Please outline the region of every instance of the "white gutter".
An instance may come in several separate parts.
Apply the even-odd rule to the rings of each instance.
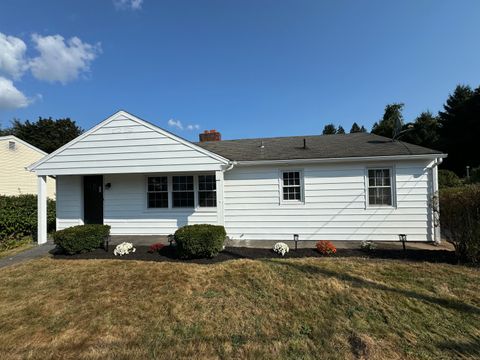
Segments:
[[[302,163],[317,163],[340,162],[372,161],[384,161],[407,160],[422,160],[435,159],[433,160],[441,159],[447,157],[447,154],[423,154],[421,155],[406,155],[384,156],[355,157],[333,158],[300,159],[280,160],[267,160],[245,161],[239,161],[235,162],[236,165],[241,166],[270,165],[284,165]]]

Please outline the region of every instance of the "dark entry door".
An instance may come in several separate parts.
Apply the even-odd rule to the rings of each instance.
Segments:
[[[100,176],[84,176],[84,224],[103,224],[103,176],[99,175]]]

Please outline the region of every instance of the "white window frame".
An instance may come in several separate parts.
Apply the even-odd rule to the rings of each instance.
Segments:
[[[217,206],[211,207],[201,207],[199,204],[199,181],[198,177],[202,175],[211,175],[213,173],[205,173],[169,173],[168,174],[162,173],[157,173],[145,174],[144,177],[145,190],[144,193],[144,206],[145,212],[157,212],[161,213],[162,212],[182,210],[193,210],[197,212],[213,212],[217,211]],[[193,176],[194,184],[194,207],[173,207],[173,176]],[[168,197],[168,207],[162,208],[150,208],[148,205],[148,177],[167,177]],[[218,189],[216,189],[217,195],[218,197]],[[216,177],[215,173],[212,175],[214,176]]]
[[[280,170],[279,171],[278,179],[279,185],[279,203],[282,205],[294,205],[305,204],[304,178],[304,173],[303,169],[282,169]],[[283,179],[283,175],[284,173],[288,173],[291,172],[297,172],[299,173],[300,183],[300,200],[284,200],[283,193],[283,186],[284,188]]]
[[[170,177],[171,184],[172,193],[171,191],[172,197],[172,201],[171,205],[169,202],[169,208],[176,209],[196,209],[198,206],[197,198],[196,194],[198,193],[198,176],[194,174],[175,174]],[[193,197],[194,203],[192,207],[177,207],[173,206],[173,194],[174,192],[183,193],[188,193],[193,192]],[[193,185],[193,190],[180,190],[174,191],[173,188],[173,177],[192,177]]]
[[[151,175],[146,177],[146,205],[149,210],[157,210],[168,209],[170,206],[170,186],[169,177],[166,175]],[[148,179],[151,178],[156,178],[154,177],[163,178],[167,178],[167,192],[166,190],[167,196],[167,207],[150,207],[149,204],[149,193],[165,193],[165,191],[149,191],[148,185]]]
[[[381,166],[367,167],[365,169],[365,175],[364,179],[365,187],[365,199],[366,209],[371,208],[378,208],[382,209],[389,208],[397,208],[396,183],[396,171],[395,166],[385,166]],[[376,204],[369,204],[369,191],[370,187],[369,182],[369,170],[389,170],[390,177],[391,199],[391,205],[385,204],[386,205]]]
[[[197,183],[197,188],[196,195],[198,208],[207,209],[216,208],[217,206],[216,204],[218,200],[217,197],[218,196],[217,189],[217,184],[216,175],[214,172],[213,176],[212,174],[200,174],[196,175]],[[215,193],[215,198],[217,201],[215,202],[215,206],[200,206],[200,192],[211,192],[214,191]],[[211,176],[213,177],[213,182],[215,185],[215,190],[211,190],[205,191],[207,190],[200,191],[200,186],[199,177],[201,176]]]

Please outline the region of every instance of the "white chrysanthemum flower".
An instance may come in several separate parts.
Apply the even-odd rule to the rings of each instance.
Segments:
[[[114,251],[114,255],[117,256],[121,256],[126,255],[132,252],[132,253],[136,251],[136,249],[134,248],[132,243],[124,242],[118,245],[117,245]]]
[[[275,252],[282,255],[282,256],[286,256],[284,255],[289,252],[289,248],[287,244],[280,242],[278,243],[276,243],[273,248],[274,252]]]

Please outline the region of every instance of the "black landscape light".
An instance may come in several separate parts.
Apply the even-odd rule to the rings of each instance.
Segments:
[[[298,234],[294,234],[293,237],[293,239],[295,243],[295,250],[297,250],[297,244],[299,239],[299,235]]]
[[[400,234],[398,235],[399,237],[399,241],[403,242],[402,243],[404,253],[406,251],[406,247],[405,243],[407,240],[407,235],[405,234]]]

